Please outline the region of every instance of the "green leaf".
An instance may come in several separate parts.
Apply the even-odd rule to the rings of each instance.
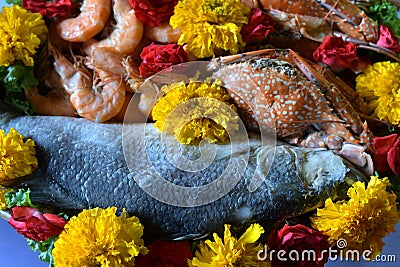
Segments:
[[[26,239],[29,246],[34,252],[39,251],[40,251],[39,258],[41,261],[49,263],[49,267],[54,267],[54,262],[52,254],[52,250],[53,250],[56,237],[57,236],[53,236],[42,242],[34,241],[36,240]]]
[[[11,106],[17,110],[24,113],[28,115],[32,115],[34,111],[32,105],[25,99],[24,89],[27,89],[38,84],[38,80],[34,77],[34,67],[28,67],[20,64],[16,64],[5,68],[4,67],[0,68],[0,80],[2,83],[1,85],[4,89],[4,102]]]
[[[372,19],[376,20],[379,24],[383,24],[390,28],[390,29],[394,35],[399,36],[400,34],[400,18],[398,18],[397,10],[396,6],[390,3],[385,0],[381,0],[383,1],[375,1],[374,5],[370,7],[367,13]]]
[[[397,196],[397,200],[399,203],[400,199],[400,176],[398,175],[387,175],[391,184],[391,186],[387,188],[388,193],[389,192],[393,192]],[[385,176],[380,176],[383,177],[387,177]]]
[[[69,221],[70,217],[69,215],[63,212],[61,213],[59,213],[58,216],[62,218],[66,221]]]
[[[13,4],[17,5],[22,6],[22,0],[7,0],[5,1],[9,4]]]
[[[33,115],[34,113],[34,109],[32,105],[26,100],[19,99],[25,96],[22,94],[6,94],[6,96],[4,100],[6,104],[10,105],[12,107],[18,111],[22,112],[27,115]]]
[[[19,206],[38,207],[33,204],[32,203],[30,199],[30,192],[31,192],[28,188],[27,190],[23,189],[19,189],[18,191],[9,191],[5,193],[5,200],[8,207],[9,208],[11,208],[15,206]]]
[[[35,78],[34,73],[34,68],[33,66],[29,67],[22,65],[18,64],[16,65],[12,65],[7,68],[7,75],[4,77],[3,82],[10,93],[11,92],[17,92],[24,88],[28,88],[32,86],[38,85],[38,80]]]
[[[7,74],[8,73],[7,70],[8,67],[4,66],[0,66],[0,81],[3,81]]]

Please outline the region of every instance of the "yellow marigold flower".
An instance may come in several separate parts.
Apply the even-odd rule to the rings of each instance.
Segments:
[[[6,136],[4,130],[0,130],[0,184],[6,183],[10,180],[16,178],[25,176],[30,174],[37,169],[38,165],[37,157],[35,157],[34,140],[28,139],[24,142],[24,137],[17,131],[12,127]]]
[[[232,133],[238,129],[238,122],[239,118],[234,105],[229,103],[229,95],[227,91],[216,82],[212,83],[204,82],[194,82],[192,81],[187,84],[183,82],[175,83],[163,87],[162,92],[166,94],[158,100],[152,111],[152,116],[155,121],[155,127],[170,134],[174,134],[177,140],[184,144],[192,144],[206,138],[211,142],[225,142],[229,140],[229,133]]]
[[[53,254],[55,266],[59,267],[98,266],[134,266],[134,258],[140,254],[147,254],[148,250],[144,245],[144,241],[140,238],[143,234],[143,226],[137,217],[133,217],[127,218],[127,213],[123,210],[121,216],[116,216],[116,208],[112,207],[106,209],[96,208],[89,210],[84,210],[75,217],[72,217],[54,244]]]
[[[264,229],[258,224],[252,224],[238,240],[230,234],[230,225],[225,225],[224,237],[223,241],[215,232],[213,235],[214,241],[207,240],[200,243],[193,259],[188,261],[190,267],[206,267],[210,266],[217,267],[231,267],[238,266],[242,267],[265,266],[270,266],[269,262],[259,260],[257,254],[264,247],[260,244],[256,243],[260,236],[264,233]]]
[[[400,63],[396,62],[379,62],[369,66],[365,69],[364,74],[359,75],[356,79],[356,90],[368,103],[370,113],[382,120],[384,120],[396,125],[400,125]]]
[[[12,189],[6,188],[0,188],[0,210],[3,210],[8,208],[5,200],[5,195],[8,191],[12,191]]]
[[[313,227],[321,231],[330,236],[329,241],[333,244],[338,240],[342,238],[347,241],[347,250],[357,250],[361,252],[368,250],[372,251],[371,258],[375,258],[381,251],[384,245],[382,238],[386,236],[390,231],[395,232],[395,226],[400,218],[396,203],[396,195],[386,191],[386,187],[390,185],[387,178],[380,179],[373,175],[366,189],[364,183],[359,181],[353,184],[347,193],[351,200],[334,203],[330,198],[326,200],[324,209],[317,209],[317,214],[311,218]]]
[[[36,49],[46,40],[48,30],[43,19],[41,14],[37,13],[32,13],[17,5],[15,5],[8,7],[3,7],[0,16],[0,66],[8,66],[16,60],[21,60],[27,66],[33,66],[34,61],[32,56],[36,53]]]
[[[195,56],[201,58],[214,56],[222,50],[228,51],[232,54],[237,53],[240,47],[244,47],[245,43],[242,41],[242,37],[240,33],[242,26],[248,22],[248,16],[250,9],[239,0],[180,0],[174,10],[174,14],[170,19],[170,25],[174,28],[180,28],[181,34],[178,44],[187,44],[187,49]]]

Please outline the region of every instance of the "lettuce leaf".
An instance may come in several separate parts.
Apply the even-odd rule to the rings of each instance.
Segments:
[[[38,207],[32,203],[30,199],[30,189],[24,190],[26,189],[20,189],[17,191],[10,191],[6,192],[4,197],[7,204],[8,208],[11,208],[17,206]]]
[[[6,0],[7,3],[11,5],[12,4],[13,4],[17,5],[22,6],[22,0]]]
[[[49,263],[49,267],[55,267],[54,262],[52,254],[52,251],[54,247],[54,243],[56,238],[56,236],[54,236],[42,242],[35,241],[30,239],[26,239],[29,246],[34,252],[38,251],[40,252],[39,257],[41,261]]]
[[[32,86],[38,85],[38,81],[34,75],[34,67],[28,67],[20,64],[17,64],[7,67],[2,66],[0,69],[0,78],[2,90],[2,98],[5,100],[3,101],[17,110],[24,113],[28,115],[32,115],[34,111],[32,105],[27,101],[25,97],[24,90]]]
[[[400,18],[398,18],[397,9],[394,5],[390,3],[385,0],[381,0],[383,1],[375,1],[374,5],[373,5],[369,7],[368,16],[377,21],[379,24],[383,24],[390,28],[390,29],[394,35],[399,36],[400,36]]]

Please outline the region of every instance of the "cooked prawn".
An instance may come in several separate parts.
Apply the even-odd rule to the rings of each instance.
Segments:
[[[93,68],[100,69],[106,72],[124,77],[128,76],[123,65],[123,56],[111,48],[107,47],[95,47],[95,53],[88,57],[89,63]]]
[[[73,94],[71,96],[71,103],[76,108],[79,115],[90,120],[97,122],[105,122],[118,114],[124,103],[125,99],[126,85],[120,76],[110,75],[109,73],[99,70],[94,72],[96,77],[94,84],[90,86],[78,87],[74,88]]]
[[[164,43],[169,43],[178,42],[181,33],[180,29],[173,29],[169,23],[163,23],[158,26],[152,27],[154,26],[146,25],[145,28],[145,37],[146,37],[153,41]]]
[[[241,2],[247,6],[251,8],[259,8],[259,5],[257,0],[242,0]]]
[[[90,71],[83,66],[85,62],[75,62],[75,65],[70,61],[57,49],[51,45],[50,46],[49,50],[52,55],[54,59],[53,65],[54,69],[58,74],[61,78],[62,84],[65,89],[69,94],[73,93],[76,87],[89,86],[92,84],[92,75]]]
[[[140,75],[139,70],[139,65],[138,63],[133,56],[129,56],[124,58],[122,63],[124,67],[128,77],[128,82],[129,88],[128,92],[132,93],[136,92],[141,85],[143,84],[144,80]]]
[[[102,31],[106,24],[110,16],[111,12],[111,0],[84,0],[81,7],[81,13],[77,17],[73,18],[66,19],[62,21],[56,26],[59,36],[68,41],[73,42],[82,42],[87,40],[93,37],[97,34]]]
[[[40,94],[38,88],[34,86],[25,89],[24,91],[26,99],[31,103],[36,113],[42,115],[65,116],[77,116],[77,112],[70,102],[70,95],[64,87],[63,82],[61,78],[58,74],[54,68],[50,68],[46,63],[45,65],[39,65],[40,70],[38,71],[43,73],[43,77],[40,79],[44,88],[48,89],[48,93],[44,95]],[[54,53],[59,51],[54,51],[54,48],[50,42],[48,42],[48,48],[51,55],[56,54]]]
[[[107,47],[96,47],[97,41],[93,39],[87,40],[89,41],[83,43],[83,49],[85,53],[92,56],[87,57],[88,61],[87,65],[94,69],[99,69],[109,73],[121,76],[130,85],[126,87],[128,93],[134,93],[136,87],[140,86],[140,85],[143,80],[139,75],[138,64],[130,66],[132,56],[123,57],[123,56],[111,48]],[[95,50],[95,54],[91,52]]]
[[[96,39],[92,38],[82,43],[81,48],[83,53],[88,56],[91,56],[93,49],[98,43],[98,41]]]
[[[138,109],[138,105],[140,98],[138,94],[132,95],[134,94],[127,94],[125,100],[124,104],[121,109],[121,111],[112,119],[119,122],[131,123],[136,122],[146,122],[147,120],[146,116],[143,115]]]
[[[143,23],[136,16],[132,6],[128,0],[115,0],[113,7],[114,16],[117,22],[116,26],[114,30],[110,35],[110,36],[100,41],[95,47],[107,47],[112,48],[116,51],[122,55],[127,55],[133,52],[140,42],[143,36]]]
[[[37,86],[33,86],[24,90],[26,99],[31,103],[36,113],[41,115],[64,116],[71,116],[69,117],[77,116],[77,112],[70,101],[70,95],[62,88],[55,88],[45,95],[39,94]]]
[[[70,96],[70,100],[79,115],[87,119],[98,122],[104,122],[112,118],[120,111],[125,99],[125,93],[127,85],[124,82],[121,76],[111,74],[99,69],[94,69],[94,78],[92,78],[92,72],[86,68],[85,62],[75,62],[75,65],[62,55],[57,49],[53,48],[54,58],[55,59],[54,66],[55,71],[59,74],[62,80],[63,86]]]
[[[81,45],[79,43],[75,43],[69,42],[60,37],[57,31],[57,23],[60,23],[58,22],[54,22],[49,25],[48,36],[48,40],[56,47],[60,50],[63,51],[69,50],[75,48],[79,45]]]

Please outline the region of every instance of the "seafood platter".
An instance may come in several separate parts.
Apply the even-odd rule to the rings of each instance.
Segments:
[[[379,257],[385,244],[382,239],[394,230],[400,216],[397,197],[400,192],[400,35],[399,0],[351,0],[160,0],[8,0],[0,15],[0,214],[50,266],[221,266],[323,266],[331,260],[371,261]]]

